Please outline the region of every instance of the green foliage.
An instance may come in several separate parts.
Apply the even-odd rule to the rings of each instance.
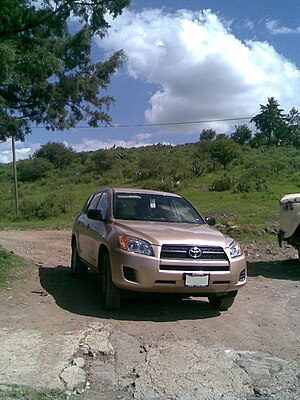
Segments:
[[[209,188],[210,191],[214,191],[221,192],[229,190],[232,188],[232,183],[231,179],[227,176],[226,175],[218,179],[211,184]]]
[[[18,166],[18,180],[22,182],[26,181],[31,182],[41,179],[45,177],[47,172],[54,168],[54,166],[51,162],[46,159],[41,157],[40,157],[19,161]]]
[[[102,150],[98,150],[91,155],[91,159],[94,164],[94,170],[100,173],[106,172],[112,168],[113,164],[112,160],[108,152],[109,151]]]
[[[63,143],[49,142],[47,144],[43,145],[34,153],[33,157],[38,158],[42,158],[48,160],[55,168],[59,168],[61,169],[66,167],[70,165],[75,158],[76,154],[74,150],[70,147],[65,146]]]
[[[63,391],[58,390],[54,389],[46,390],[48,389],[40,390],[36,390],[32,388],[15,385],[2,385],[0,388],[0,399],[11,400],[70,400],[74,400],[77,398],[76,395],[71,395],[67,394]]]
[[[63,193],[55,196],[50,194],[48,196],[37,199],[32,199],[28,198],[21,201],[20,204],[20,212],[23,218],[27,220],[36,219],[44,220],[48,218],[56,217],[62,214],[67,214],[72,209],[73,202],[71,194]]]
[[[199,162],[197,162],[191,166],[191,169],[192,173],[198,177],[199,177],[204,173],[206,165],[203,161],[203,163]]]
[[[26,267],[26,263],[20,258],[4,250],[2,246],[0,246],[0,288],[4,288],[8,281],[14,280],[20,277],[21,271],[23,269]]]
[[[259,192],[268,192],[268,188],[266,184],[266,180],[262,178],[262,179],[257,178],[247,179],[247,175],[241,178],[237,181],[235,183],[234,188],[234,192],[237,193]]]
[[[250,129],[249,129],[247,125],[243,124],[235,127],[237,129],[231,134],[230,138],[240,145],[244,145],[249,143],[252,137],[252,133]]]
[[[100,91],[106,90],[111,76],[120,65],[124,56],[122,51],[114,53],[107,61],[93,62],[91,55],[91,45],[93,36],[97,34],[103,37],[106,33],[109,25],[105,18],[108,13],[114,18],[121,14],[124,7],[129,6],[129,0],[94,0],[88,1],[50,0],[32,1],[2,0],[0,16],[0,141],[12,136],[22,140],[31,130],[30,123],[43,124],[51,130],[75,127],[79,121],[86,120],[90,126],[98,126],[98,122],[110,123],[111,119],[108,114],[108,110],[114,99],[106,95],[100,96]],[[69,29],[68,22],[72,19],[77,21],[73,29]]]
[[[289,143],[293,145],[298,148],[300,147],[300,115],[299,111],[294,108],[292,108],[286,118],[287,123],[289,132]]]
[[[211,141],[215,139],[216,137],[216,132],[215,130],[210,128],[211,129],[203,129],[200,135],[200,136],[199,140],[202,141],[207,141],[205,140]]]
[[[260,104],[260,113],[253,117],[250,122],[253,122],[258,130],[255,136],[255,140],[258,145],[267,144],[265,145],[278,144],[280,143],[285,144],[289,142],[288,135],[289,137],[289,132],[288,127],[286,123],[286,117],[283,113],[283,110],[279,108],[279,103],[272,97],[268,98],[268,102],[266,106]]]
[[[227,138],[228,137],[221,137],[212,143],[212,145],[210,148],[209,152],[212,159],[216,161],[223,166],[224,169],[226,169],[230,162],[231,162],[235,159],[240,155],[240,149],[239,145],[232,140]]]

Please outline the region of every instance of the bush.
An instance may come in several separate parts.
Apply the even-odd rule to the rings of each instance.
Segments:
[[[20,211],[21,217],[28,220],[35,219],[39,219],[44,220],[52,217],[56,217],[62,214],[68,213],[71,209],[73,202],[71,194],[61,194],[58,196],[49,196],[45,198],[38,200],[26,199],[20,203]]]
[[[259,192],[268,190],[268,188],[264,179],[256,179],[251,181],[248,177],[244,177],[235,183],[234,188],[234,192],[237,193],[247,193],[253,191]]]
[[[52,163],[56,168],[62,169],[70,165],[74,161],[76,160],[76,154],[74,150],[70,147],[65,146],[63,143],[49,142],[44,145],[34,153],[33,157],[35,158],[40,157],[46,159]]]
[[[24,181],[33,182],[37,180],[45,177],[47,172],[54,168],[53,164],[45,158],[38,157],[36,158],[27,160],[23,160],[18,163],[18,177],[19,181]]]
[[[170,192],[178,191],[179,189],[180,184],[171,180],[171,179],[163,179],[159,180],[147,180],[142,186],[143,189],[157,190],[161,191]]]
[[[230,178],[226,176],[224,176],[220,179],[215,181],[210,185],[209,190],[212,191],[216,191],[220,192],[224,191],[229,190],[232,188],[232,182]]]
[[[243,193],[247,192],[247,193],[251,191],[252,189],[252,188],[251,184],[247,181],[243,180],[245,179],[241,179],[235,183],[234,192],[237,193]]]

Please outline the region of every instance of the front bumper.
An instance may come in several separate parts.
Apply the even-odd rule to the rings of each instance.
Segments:
[[[130,290],[144,292],[158,292],[181,293],[202,295],[213,293],[217,293],[235,291],[245,285],[247,278],[247,272],[246,261],[244,255],[236,258],[230,261],[206,260],[195,261],[193,260],[162,260],[158,257],[151,257],[128,252],[117,249],[111,252],[111,259],[112,277],[115,285],[120,288]],[[185,274],[191,274],[208,275],[208,286],[195,287],[187,287],[185,283]]]

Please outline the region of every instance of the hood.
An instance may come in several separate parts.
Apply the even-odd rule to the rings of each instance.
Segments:
[[[207,225],[201,224],[175,223],[144,221],[123,221],[119,220],[114,222],[114,225],[121,233],[131,235],[145,240],[149,242],[153,245],[172,244],[210,245],[226,247],[229,243],[225,238],[221,232]]]

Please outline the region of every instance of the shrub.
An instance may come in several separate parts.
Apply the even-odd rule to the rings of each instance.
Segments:
[[[24,181],[33,182],[37,180],[45,177],[47,172],[54,168],[52,163],[46,159],[41,157],[31,159],[27,160],[23,160],[18,163],[18,177],[19,181]]]
[[[224,191],[229,190],[232,188],[232,182],[230,178],[226,176],[223,176],[222,178],[215,181],[210,185],[209,190],[212,191],[216,191],[220,192]]]
[[[74,150],[70,147],[65,146],[63,143],[48,142],[48,143],[44,145],[34,153],[34,158],[40,157],[46,159],[52,163],[55,167],[61,169],[69,166],[72,162],[76,160],[76,154]]]
[[[61,214],[67,214],[71,209],[73,202],[71,194],[61,194],[57,196],[49,196],[45,198],[37,200],[29,199],[23,200],[20,204],[20,211],[21,217],[28,220],[35,219],[39,219],[44,220],[52,217],[56,217]]]
[[[237,181],[234,186],[234,192],[237,193],[247,193],[253,191],[259,192],[268,190],[268,188],[264,179],[256,179],[252,180],[248,177],[250,176],[246,176]]]

